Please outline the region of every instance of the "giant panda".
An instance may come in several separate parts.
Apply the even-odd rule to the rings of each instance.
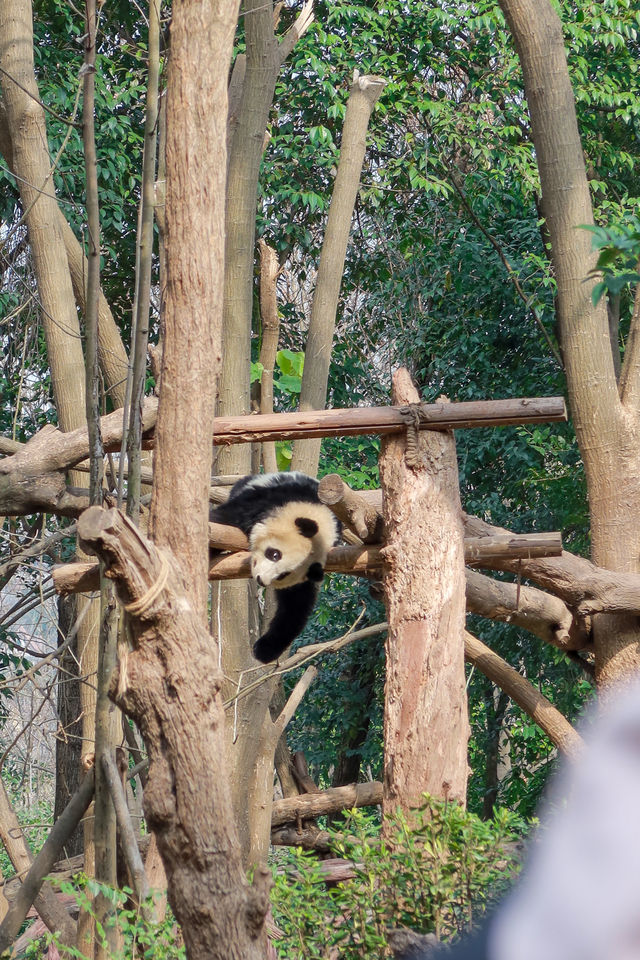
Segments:
[[[264,663],[276,660],[302,631],[314,606],[324,574],[324,567],[329,549],[340,540],[341,524],[330,509],[318,499],[318,481],[296,471],[242,477],[232,488],[228,500],[212,511],[211,519],[216,522],[237,527],[248,536],[251,558],[251,573],[259,585],[275,587],[276,593],[276,612],[266,632],[258,639],[253,648],[255,658]]]

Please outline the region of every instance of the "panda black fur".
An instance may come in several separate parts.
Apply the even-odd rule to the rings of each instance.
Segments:
[[[211,520],[240,528],[249,538],[252,575],[261,586],[273,586],[276,590],[276,611],[266,633],[258,639],[253,649],[254,657],[264,663],[276,660],[302,631],[313,609],[324,574],[324,567],[329,549],[338,542],[341,530],[339,522],[330,509],[318,499],[318,481],[298,472],[284,472],[244,477],[233,486],[228,500],[213,511]]]

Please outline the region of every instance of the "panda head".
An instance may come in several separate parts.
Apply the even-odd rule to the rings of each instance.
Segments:
[[[308,580],[320,582],[323,577],[327,554],[338,538],[338,522],[328,507],[320,504],[293,501],[274,509],[251,529],[249,537],[252,576],[263,586],[272,586],[277,589],[287,588]]]

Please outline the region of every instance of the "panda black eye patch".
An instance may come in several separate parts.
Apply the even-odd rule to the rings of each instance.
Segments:
[[[266,559],[272,562],[278,562],[282,558],[282,554],[280,550],[273,548],[269,547],[264,551],[264,555]]]
[[[314,537],[318,532],[318,524],[314,520],[304,517],[299,517],[295,519],[295,525],[303,536],[310,539]]]

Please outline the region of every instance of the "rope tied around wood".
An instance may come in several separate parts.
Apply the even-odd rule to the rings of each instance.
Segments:
[[[139,617],[147,611],[166,585],[170,571],[168,560],[161,551],[157,551],[157,555],[160,562],[160,570],[155,581],[140,598],[124,606],[125,611],[130,615]]]
[[[408,466],[412,469],[422,469],[425,465],[425,457],[420,453],[419,442],[419,431],[421,423],[428,421],[422,408],[422,403],[410,403],[397,409],[406,426],[405,460]]]

